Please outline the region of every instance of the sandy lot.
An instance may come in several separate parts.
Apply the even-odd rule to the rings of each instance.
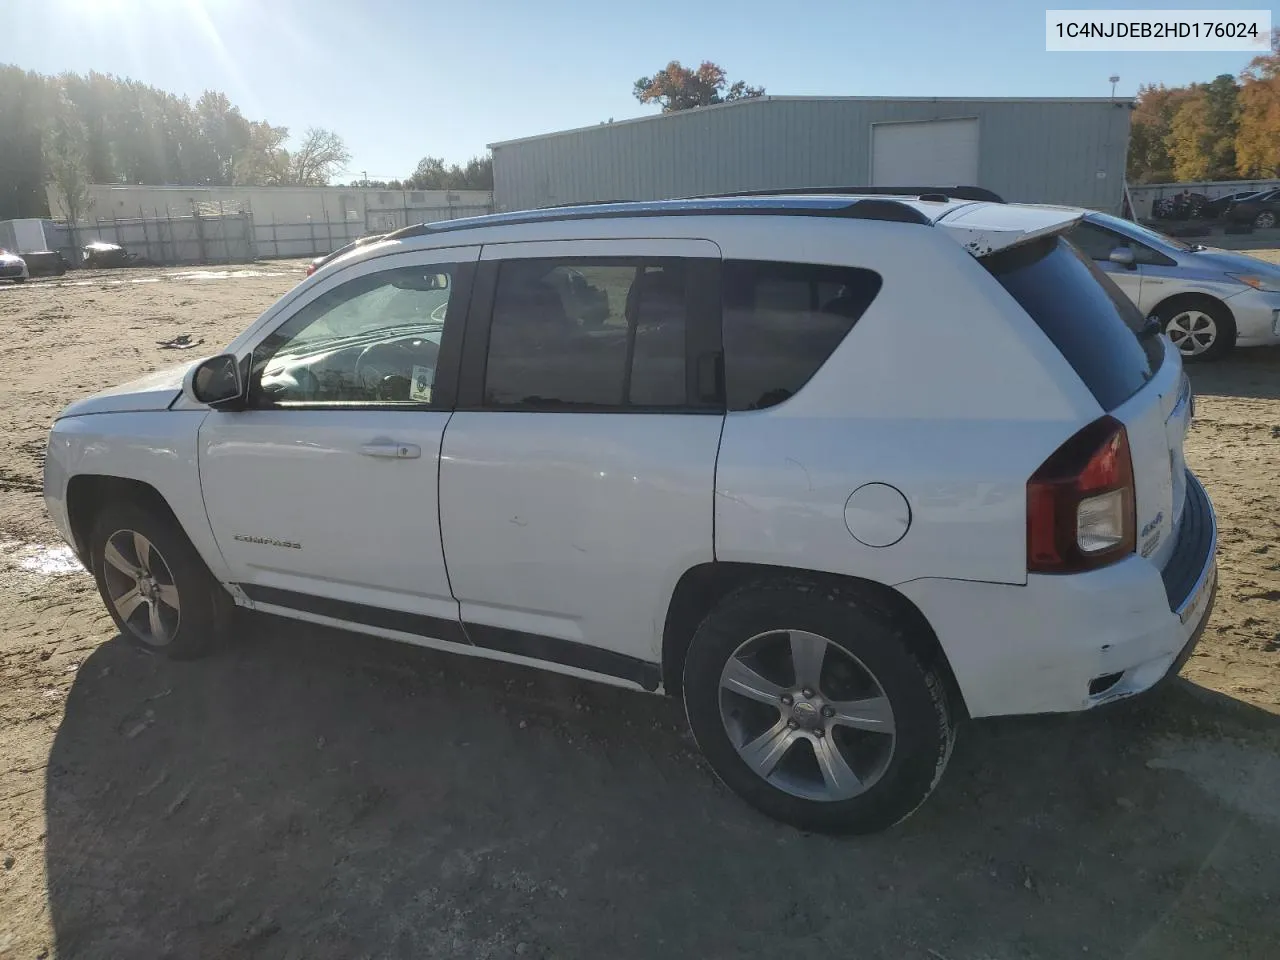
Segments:
[[[1280,524],[1273,506],[1280,461],[1280,351],[1241,352],[1224,364],[1192,370],[1199,405],[1187,457],[1214,497],[1222,527],[1221,588],[1214,620],[1180,682],[1146,699],[1086,715],[973,723],[962,730],[950,771],[932,800],[906,824],[877,837],[840,841],[802,835],[759,818],[721,788],[698,758],[674,703],[504,665],[474,661],[264,618],[248,621],[239,643],[201,664],[173,664],[140,652],[119,639],[86,574],[57,545],[39,499],[41,453],[51,417],[70,399],[191,356],[158,348],[157,341],[187,332],[215,351],[303,274],[298,262],[226,268],[116,271],[0,289],[0,895],[0,958],[723,957],[818,951],[832,957],[944,960],[1085,957],[1280,957]]]

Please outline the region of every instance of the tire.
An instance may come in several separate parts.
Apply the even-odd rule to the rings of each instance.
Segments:
[[[1265,210],[1258,213],[1255,217],[1253,222],[1255,227],[1262,229],[1269,229],[1275,226],[1277,222],[1277,218],[1274,212]]]
[[[800,577],[778,577],[746,584],[723,599],[695,632],[685,664],[683,685],[686,713],[695,739],[717,776],[746,802],[768,816],[806,831],[841,834],[875,832],[903,820],[922,804],[938,783],[949,759],[956,733],[941,674],[917,655],[908,642],[908,627],[857,591]],[[797,652],[802,663],[818,663],[818,680],[805,687],[806,669],[795,670]],[[755,756],[755,767],[743,755]]]
[[[1229,310],[1219,302],[1206,299],[1160,306],[1155,313],[1165,333],[1179,350],[1184,362],[1203,362],[1221,359],[1234,347],[1236,335],[1235,324]]]
[[[20,284],[26,282],[27,278],[25,277],[15,277],[13,281],[16,284]]]
[[[194,659],[210,651],[225,634],[233,608],[230,596],[211,574],[185,534],[171,517],[130,500],[108,504],[95,519],[90,536],[90,559],[100,595],[122,635],[134,643],[177,660]],[[147,582],[138,581],[139,557],[145,551]],[[147,546],[140,550],[139,536]],[[108,546],[114,559],[109,561]]]

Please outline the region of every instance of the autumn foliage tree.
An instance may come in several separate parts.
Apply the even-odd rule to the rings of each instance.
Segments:
[[[1132,116],[1127,176],[1132,183],[1157,183],[1179,181],[1280,178],[1280,28],[1272,32],[1272,52],[1254,58],[1238,78],[1226,73],[1207,83],[1196,83],[1171,89],[1160,84],[1140,87]]]
[[[1235,145],[1239,123],[1239,86],[1231,74],[1217,76],[1210,84],[1192,84],[1174,112],[1165,140],[1174,179],[1181,181],[1230,179],[1236,175]]]
[[[1271,53],[1256,57],[1241,75],[1239,127],[1235,144],[1236,169],[1241,177],[1280,177],[1280,29],[1273,31]]]
[[[703,61],[697,69],[690,69],[673,60],[666,67],[650,77],[644,77],[634,82],[633,94],[639,101],[646,104],[657,103],[661,105],[663,114],[715,104],[759,97],[765,93],[764,87],[750,87],[743,81],[728,82],[725,70],[713,62]]]
[[[1131,183],[1170,182],[1173,178],[1173,160],[1170,155],[1169,144],[1175,115],[1192,94],[1189,88],[1169,88],[1162,85],[1143,85],[1139,89],[1132,114],[1127,176]]]

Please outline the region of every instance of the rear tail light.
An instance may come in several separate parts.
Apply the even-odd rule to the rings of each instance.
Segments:
[[[1135,552],[1136,524],[1132,461],[1125,427],[1112,417],[1103,417],[1078,432],[1049,457],[1027,483],[1027,544],[1029,573],[1071,573],[1102,567]]]
[[[306,269],[306,275],[309,276],[316,272],[317,267],[314,263],[308,265]]]

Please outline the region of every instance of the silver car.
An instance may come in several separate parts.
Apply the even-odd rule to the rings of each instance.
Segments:
[[[1099,265],[1145,314],[1156,318],[1185,359],[1206,360],[1221,358],[1235,346],[1280,345],[1280,266],[1247,255],[1177,240],[1126,220],[1090,211],[1069,235],[1072,242]]]

